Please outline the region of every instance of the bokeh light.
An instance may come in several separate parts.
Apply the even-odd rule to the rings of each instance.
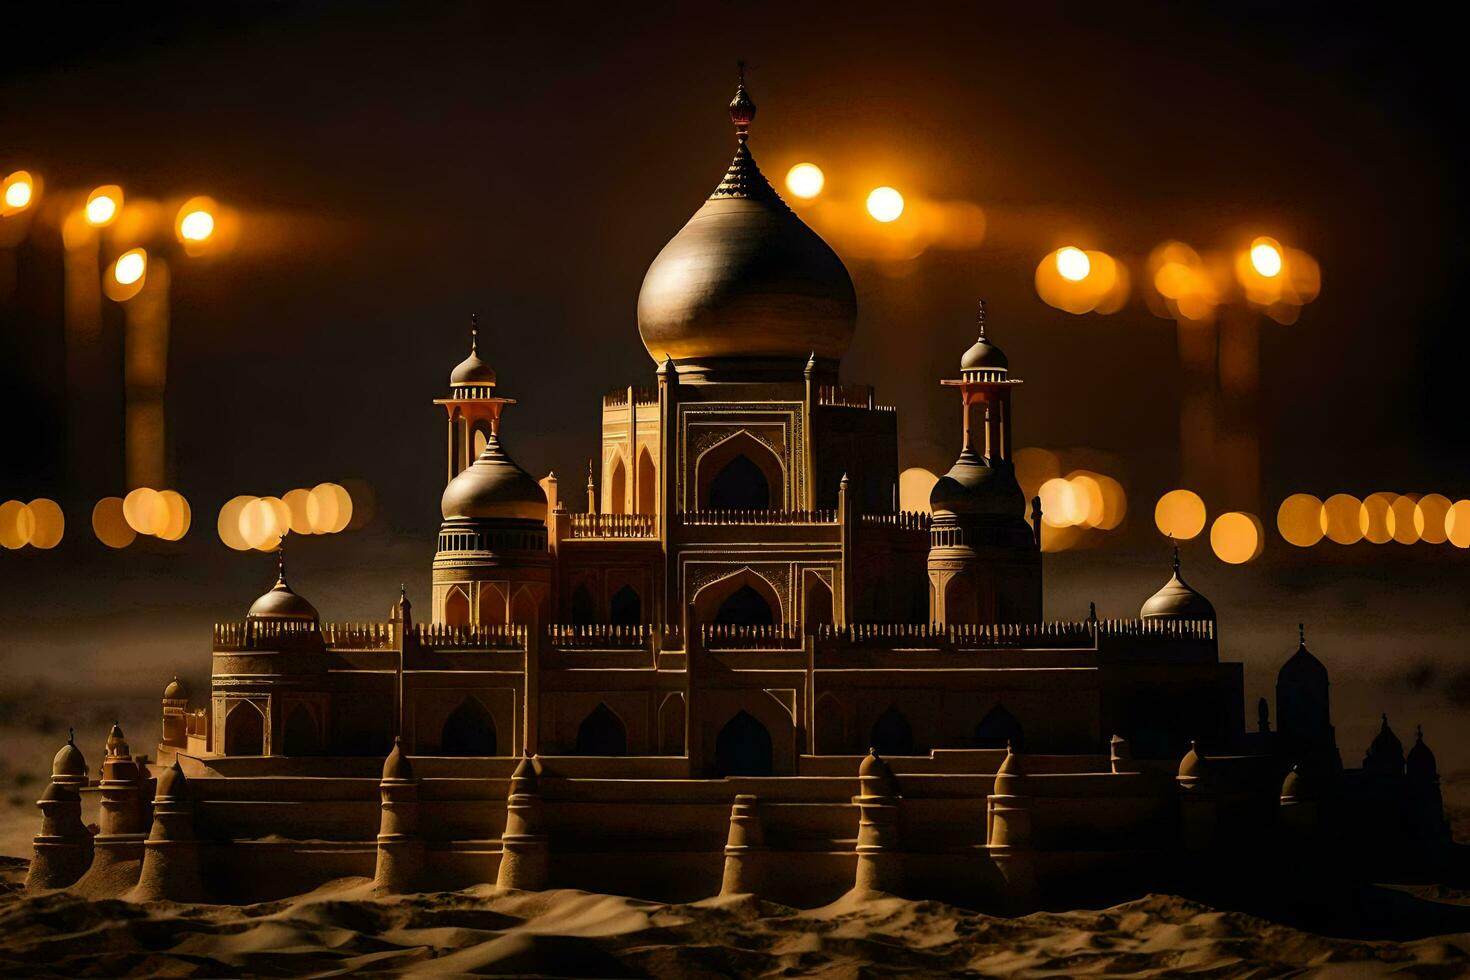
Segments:
[[[34,525],[34,519],[25,503],[17,500],[9,500],[0,505],[0,546],[10,550],[16,550],[25,546],[29,541]]]
[[[7,216],[21,212],[32,206],[38,196],[38,187],[36,179],[26,170],[17,170],[6,177],[0,187],[0,216]]]
[[[1392,508],[1395,495],[1383,492],[1369,494],[1363,501],[1359,519],[1360,528],[1365,539],[1374,544],[1385,544],[1394,539],[1394,516]]]
[[[1196,493],[1187,489],[1175,489],[1161,496],[1155,507],[1155,523],[1160,532],[1179,540],[1189,540],[1200,534],[1206,524],[1207,512],[1204,502]]]
[[[309,507],[310,491],[303,488],[296,488],[283,495],[282,500],[286,506],[290,515],[289,527],[292,534],[311,535],[313,531],[310,521]]]
[[[84,208],[84,213],[87,223],[94,227],[104,227],[115,221],[123,205],[123,193],[120,186],[112,184],[98,187],[90,193]]]
[[[1070,480],[1062,477],[1048,479],[1038,490],[1038,495],[1041,499],[1043,523],[1059,528],[1075,526],[1081,523],[1086,514],[1086,502],[1078,499],[1076,488]]]
[[[116,261],[113,268],[113,277],[116,283],[123,286],[131,286],[139,282],[145,274],[147,265],[147,252],[141,248],[134,248],[122,254]]]
[[[1317,544],[1324,537],[1323,518],[1323,502],[1311,494],[1298,493],[1287,497],[1278,507],[1277,526],[1281,537],[1289,543],[1298,547],[1309,547]]]
[[[902,471],[899,476],[899,510],[910,511],[931,513],[930,495],[938,479],[937,475],[923,467],[911,467]]]
[[[1264,531],[1260,521],[1255,515],[1243,512],[1226,512],[1215,519],[1210,532],[1211,548],[1219,559],[1230,564],[1242,564],[1255,560],[1264,550]]]
[[[1280,244],[1273,239],[1266,237],[1261,237],[1254,240],[1250,246],[1249,255],[1252,267],[1260,275],[1267,278],[1274,278],[1282,272],[1283,258]]]
[[[1418,494],[1393,495],[1391,507],[1393,532],[1393,540],[1401,544],[1410,545],[1417,543],[1420,537],[1417,520],[1417,502]]]
[[[182,239],[193,242],[204,242],[214,233],[214,217],[206,210],[195,210],[187,213],[179,221],[179,234]]]
[[[158,522],[158,530],[154,533],[161,539],[167,541],[179,541],[186,535],[191,525],[192,515],[191,509],[186,499],[176,491],[164,490],[159,493],[159,501],[163,514],[162,519]]]
[[[337,533],[346,528],[352,517],[352,499],[345,489],[338,484],[327,482],[318,485],[311,490],[307,507],[308,519],[315,534]]]
[[[1444,523],[1446,539],[1452,544],[1459,548],[1470,548],[1470,500],[1464,499],[1455,502],[1447,511]]]
[[[123,512],[127,524],[136,533],[155,536],[163,527],[167,519],[167,508],[158,491],[145,487],[131,490],[124,499]]]
[[[1208,266],[1196,250],[1182,242],[1168,241],[1155,248],[1148,259],[1149,281],[1153,288],[1150,304],[1156,315],[1179,321],[1206,322],[1212,320],[1223,295],[1222,275]],[[1223,276],[1228,285],[1228,271]]]
[[[135,540],[136,533],[127,521],[124,511],[124,500],[119,497],[105,497],[98,501],[93,510],[92,517],[92,525],[96,536],[106,546],[117,549],[125,548]]]
[[[789,191],[798,198],[811,199],[819,195],[823,189],[825,181],[823,171],[814,164],[804,162],[791,167],[786,176],[786,185]]]
[[[1346,545],[1355,544],[1362,539],[1364,532],[1362,504],[1357,498],[1347,494],[1335,494],[1324,501],[1322,513],[1322,527],[1327,537],[1335,543]]]
[[[869,214],[876,220],[883,223],[889,223],[898,219],[903,213],[905,206],[904,198],[894,187],[881,186],[871,191],[866,200],[866,207]]]
[[[1082,250],[1074,246],[1067,246],[1058,250],[1055,254],[1055,261],[1058,272],[1064,279],[1073,282],[1079,282],[1087,278],[1091,270],[1091,263],[1086,253]]]
[[[221,541],[233,550],[242,551],[250,550],[251,546],[241,531],[241,518],[244,508],[256,498],[249,495],[239,495],[226,502],[220,509],[217,522],[217,531]]]
[[[1420,540],[1429,544],[1442,544],[1446,542],[1446,523],[1452,504],[1448,498],[1440,494],[1433,493],[1422,496],[1416,503],[1414,522],[1416,531]]]
[[[65,518],[62,509],[55,501],[45,498],[33,500],[27,505],[32,521],[28,544],[42,550],[48,550],[57,546],[64,536]]]

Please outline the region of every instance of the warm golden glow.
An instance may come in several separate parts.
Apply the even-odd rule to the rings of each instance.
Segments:
[[[1249,252],[1251,265],[1258,274],[1267,278],[1274,278],[1281,273],[1283,266],[1283,257],[1280,244],[1273,239],[1262,237],[1256,239],[1252,244]]]
[[[1176,489],[1163,495],[1155,506],[1155,523],[1160,532],[1180,540],[1188,540],[1194,538],[1204,529],[1207,518],[1207,512],[1203,501],[1195,492],[1185,489]]]
[[[1365,527],[1362,520],[1363,506],[1357,498],[1347,494],[1337,494],[1330,497],[1324,502],[1321,521],[1322,528],[1328,538],[1338,544],[1349,545],[1357,543],[1362,539]]]
[[[244,508],[256,498],[248,495],[240,495],[231,499],[221,507],[217,522],[217,531],[221,541],[233,550],[242,551],[249,550],[251,546],[241,532],[241,518]]]
[[[288,509],[290,517],[289,524],[291,533],[307,535],[314,533],[310,520],[309,507],[310,491],[302,488],[297,488],[286,493],[281,499]]]
[[[84,211],[87,222],[94,227],[101,227],[111,224],[117,217],[122,206],[123,198],[122,189],[117,185],[104,185],[93,190],[87,200]]]
[[[1364,498],[1359,518],[1360,528],[1365,539],[1374,544],[1384,544],[1394,539],[1395,531],[1394,523],[1395,517],[1392,508],[1394,495],[1383,492],[1376,492]]]
[[[34,525],[34,519],[28,507],[23,502],[16,500],[9,500],[0,505],[0,546],[10,550],[14,550],[24,547],[29,541]]]
[[[1442,495],[1431,493],[1420,498],[1415,505],[1414,525],[1420,540],[1428,544],[1442,544],[1446,542],[1446,521],[1452,505],[1450,500]]]
[[[130,286],[140,283],[146,272],[147,264],[147,252],[141,248],[136,248],[123,253],[116,261],[113,268],[113,277],[116,283],[122,286]]]
[[[786,185],[789,191],[798,198],[811,199],[819,195],[823,189],[825,181],[823,171],[812,163],[799,163],[791,168],[786,175]]]
[[[37,549],[48,550],[59,544],[64,535],[65,521],[64,514],[60,506],[53,500],[41,498],[29,502],[28,510],[34,522],[29,535],[29,544]]]
[[[922,467],[911,467],[901,472],[899,478],[899,509],[903,511],[911,511],[927,513],[931,512],[930,495],[938,479],[934,473]]]
[[[905,205],[903,196],[894,188],[887,186],[881,186],[871,191],[866,200],[866,206],[869,214],[876,220],[883,223],[889,223],[895,221],[902,215]]]
[[[1417,494],[1406,494],[1404,495],[1394,495],[1391,507],[1393,522],[1393,539],[1400,544],[1410,545],[1418,542],[1420,538],[1418,519]]]
[[[181,206],[175,218],[175,234],[190,255],[202,254],[214,239],[219,222],[220,209],[218,204],[211,197],[199,196],[190,199]]]
[[[278,547],[284,534],[289,531],[289,512],[279,499],[271,497],[256,497],[250,499],[241,510],[239,516],[239,534],[249,547],[265,551],[273,550]]]
[[[1447,511],[1444,522],[1446,538],[1450,543],[1460,548],[1470,548],[1470,500],[1462,499],[1454,503]]]
[[[1284,499],[1278,509],[1277,522],[1278,530],[1284,540],[1297,547],[1309,547],[1318,543],[1324,535],[1323,522],[1323,503],[1313,495],[1298,493]]]
[[[1254,560],[1262,553],[1264,546],[1264,535],[1260,520],[1251,514],[1242,512],[1227,512],[1217,517],[1211,528],[1210,541],[1212,549],[1220,560],[1232,564],[1243,564]]]
[[[314,532],[320,534],[337,533],[346,528],[352,517],[352,500],[346,489],[335,483],[322,483],[311,489],[307,507],[308,520]]]
[[[11,174],[3,181],[3,192],[0,192],[0,214],[8,215],[23,211],[31,205],[35,198],[35,181],[27,171],[20,170]]]
[[[207,240],[214,232],[214,218],[208,211],[197,210],[187,214],[180,220],[180,233],[183,238],[190,241],[201,242]]]
[[[191,526],[192,512],[187,500],[178,492],[171,490],[160,491],[159,497],[163,513],[156,536],[165,541],[177,541],[183,538]]]
[[[141,487],[129,492],[124,499],[123,512],[127,524],[136,533],[148,535],[156,534],[166,516],[166,511],[161,502],[159,492],[151,488]]]
[[[92,524],[96,537],[106,546],[117,549],[125,548],[135,540],[136,533],[125,517],[123,499],[118,497],[105,497],[98,501],[92,513]]]
[[[1067,246],[1058,250],[1055,254],[1055,261],[1059,274],[1065,279],[1072,282],[1080,282],[1088,277],[1091,271],[1091,262],[1086,253],[1080,249],[1073,246]]]
[[[1041,499],[1043,523],[1059,528],[1075,526],[1085,521],[1087,501],[1078,499],[1077,489],[1070,479],[1059,477],[1045,481],[1038,490],[1038,495]]]

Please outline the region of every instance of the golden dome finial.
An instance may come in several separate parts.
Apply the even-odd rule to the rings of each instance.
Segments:
[[[1172,559],[1172,565],[1173,571],[1177,574],[1180,570],[1181,565],[1180,558],[1180,550],[1178,542],[1171,533],[1169,537],[1173,552]]]
[[[278,585],[286,585],[283,538],[282,545],[277,548],[276,554],[278,561]]]
[[[748,138],[748,131],[758,109],[750,97],[745,85],[745,62],[740,59],[737,63],[739,80],[736,94],[729,104],[729,113],[736,130],[738,141],[743,144]]]
[[[982,297],[978,302],[977,321],[980,339],[986,339],[986,301]]]
[[[478,314],[476,313],[471,313],[470,318],[470,331],[471,347],[470,352],[472,355],[477,354]]]

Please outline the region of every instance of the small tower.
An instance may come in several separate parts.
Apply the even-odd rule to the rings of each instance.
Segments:
[[[81,821],[81,799],[78,790],[88,782],[86,761],[74,742],[74,733],[69,733],[68,741],[55,756],[51,780],[37,802],[42,814],[42,826],[34,841],[34,854],[26,879],[26,888],[32,891],[68,887],[81,878],[93,860],[93,835]]]
[[[187,690],[175,674],[164,690],[162,700],[162,721],[161,744],[175,749],[187,749],[187,730],[188,696]]]
[[[1394,780],[1402,779],[1405,774],[1405,758],[1402,743],[1390,727],[1386,713],[1382,715],[1380,730],[1372,741],[1365,755],[1362,768],[1365,772],[1381,778]]]
[[[1030,782],[1021,758],[1013,744],[1008,744],[1006,755],[997,770],[993,791],[987,801],[986,850],[1005,882],[1004,906],[1010,911],[1023,911],[1035,905],[1037,893],[1035,845],[1032,821],[1032,800],[1029,790]]]
[[[512,459],[500,440],[502,411],[516,401],[498,395],[496,372],[479,356],[476,319],[471,317],[471,354],[450,374],[451,397],[435,401],[445,407],[449,417],[448,480],[441,499],[442,523],[433,565],[432,623],[457,627],[474,626],[534,625],[544,619],[549,603],[552,564],[548,544],[548,497],[541,485]],[[483,448],[475,455],[475,440],[483,439]]]
[[[856,848],[855,890],[896,893],[901,889],[903,876],[903,856],[899,851],[899,791],[897,781],[890,767],[872,748],[859,767],[859,795],[852,801],[859,807],[860,819]]]
[[[1327,668],[1305,647],[1304,624],[1299,624],[1299,646],[1279,670],[1276,683],[1277,727],[1283,751],[1291,761],[1320,776],[1341,770],[1341,760],[1335,740],[1335,730],[1330,718],[1329,681]]]
[[[979,337],[960,359],[961,379],[941,381],[943,385],[960,389],[964,444],[955,464],[934,486],[930,498],[932,513],[928,567],[932,621],[943,624],[1039,622],[1042,614],[1041,565],[1038,530],[1026,524],[1024,499],[1015,475],[1011,429],[1011,394],[1020,381],[1010,376],[1007,357],[987,336],[985,305],[981,300],[978,319]],[[976,433],[973,423],[977,414],[980,425]]]
[[[508,797],[505,828],[502,837],[502,855],[497,877],[498,887],[537,891],[546,887],[548,878],[548,843],[542,823],[538,759],[525,754],[511,777]]]
[[[131,755],[120,726],[115,723],[109,735],[100,788],[99,830],[93,839],[94,855],[90,868],[77,885],[80,892],[94,898],[119,897],[136,885],[141,869],[146,835],[142,792],[145,776]]]
[[[163,900],[180,902],[199,901],[205,896],[199,863],[198,845],[193,832],[193,809],[186,779],[177,757],[172,766],[159,778],[153,802],[153,823],[145,844],[141,870],[137,886],[129,896],[136,901]]]
[[[721,890],[722,895],[762,892],[765,855],[764,834],[757,796],[740,793],[733,801],[725,850],[725,860]]]
[[[374,890],[378,894],[399,894],[414,891],[421,878],[420,872],[424,862],[424,842],[418,835],[418,781],[402,744],[401,737],[397,737],[385,762],[380,783],[381,808]]]

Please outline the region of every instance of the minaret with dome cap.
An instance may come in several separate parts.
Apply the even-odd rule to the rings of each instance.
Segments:
[[[1179,543],[1170,537],[1173,552],[1171,577],[1163,586],[1143,603],[1139,615],[1142,620],[1214,621],[1217,617],[1214,608],[1208,599],[1188,584],[1182,576]]]
[[[978,338],[960,358],[960,378],[941,381],[944,386],[958,388],[961,396],[963,441],[960,455],[947,473],[938,479],[930,494],[932,516],[928,562],[931,621],[944,624],[1039,622],[1042,612],[1041,564],[1038,516],[1028,525],[1025,516],[1026,504],[1012,463],[1011,393],[1022,382],[1010,376],[1007,356],[987,335],[986,304],[981,299],[978,310]],[[976,433],[973,426],[977,414],[981,429]]]
[[[1327,667],[1305,647],[1305,624],[1299,624],[1299,646],[1278,671],[1276,683],[1276,708],[1278,732],[1282,750],[1291,760],[1311,770],[1333,773],[1341,769],[1341,761],[1330,716],[1329,681]]]
[[[500,438],[502,412],[516,400],[498,395],[496,370],[480,356],[477,315],[471,317],[471,353],[450,374],[451,397],[435,401],[446,408],[449,421],[448,480],[441,496],[442,523],[433,568],[432,622],[453,627],[531,624],[544,621],[550,597],[552,579],[547,527],[548,497],[543,487],[508,454]],[[470,450],[477,439],[484,442],[472,459]]]

